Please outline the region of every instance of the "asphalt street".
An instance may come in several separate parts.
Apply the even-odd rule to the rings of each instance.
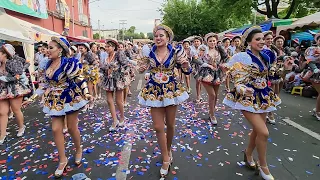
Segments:
[[[159,179],[159,172],[162,162],[156,137],[152,125],[149,109],[138,105],[136,96],[145,82],[142,75],[138,75],[131,87],[133,94],[129,99],[129,106],[124,110],[127,121],[126,128],[120,130],[116,133],[109,133],[108,129],[112,122],[105,100],[99,100],[95,109],[80,115],[79,129],[81,133],[84,152],[82,165],[76,167],[73,163],[74,148],[69,134],[65,134],[66,142],[66,151],[69,158],[69,163],[65,176],[61,179],[72,179],[72,176],[81,173],[92,179],[121,180],[125,179],[140,180],[148,180]],[[174,180],[216,180],[261,179],[243,165],[243,152],[248,142],[250,127],[239,111],[232,110],[221,104],[224,94],[223,87],[220,91],[216,115],[218,119],[218,126],[212,126],[209,122],[207,103],[195,103],[195,82],[192,78],[192,86],[193,90],[188,101],[181,105],[178,109],[175,138],[173,144],[173,152],[174,162],[167,179]],[[320,122],[310,113],[315,106],[315,99],[296,96],[282,92],[281,97],[283,102],[276,113],[277,125],[268,125],[270,133],[268,148],[268,162],[270,170],[277,180],[318,180],[320,176],[320,142],[317,138],[320,133]],[[27,127],[25,136],[21,138],[16,137],[17,126],[14,120],[9,121],[8,130],[9,134],[7,144],[0,147],[0,179],[43,179],[52,178],[58,163],[57,153],[51,131],[50,118],[44,116],[39,105],[35,103],[24,110],[25,119]],[[208,99],[203,88],[203,100]]]

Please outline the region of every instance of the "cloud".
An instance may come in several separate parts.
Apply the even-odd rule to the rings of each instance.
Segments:
[[[94,29],[98,29],[98,22],[100,19],[100,29],[118,29],[123,27],[119,25],[120,21],[118,20],[127,20],[125,27],[127,29],[131,26],[135,26],[137,32],[142,32],[147,33],[152,31],[154,24],[154,20],[160,18],[160,13],[158,10],[161,6],[162,0],[102,0],[90,3],[90,8],[91,22]]]

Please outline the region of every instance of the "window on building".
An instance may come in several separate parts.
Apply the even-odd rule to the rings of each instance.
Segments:
[[[89,31],[85,30],[83,31],[82,32],[82,33],[84,37],[88,37],[88,32]]]
[[[83,0],[78,0],[78,8],[79,14],[83,14]]]
[[[65,9],[63,3],[62,4],[61,0],[56,0],[56,10],[59,14],[64,16],[65,12]]]

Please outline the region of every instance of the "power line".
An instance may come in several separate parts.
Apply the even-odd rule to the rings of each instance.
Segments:
[[[152,0],[148,0],[148,1],[161,4],[164,2],[160,2]]]
[[[102,9],[101,7],[101,10],[108,11],[153,11],[157,9]]]

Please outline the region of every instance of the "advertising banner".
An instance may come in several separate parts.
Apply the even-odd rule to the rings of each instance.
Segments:
[[[46,19],[48,18],[46,3],[46,0],[0,0],[0,7],[7,9],[24,14],[39,18]]]

